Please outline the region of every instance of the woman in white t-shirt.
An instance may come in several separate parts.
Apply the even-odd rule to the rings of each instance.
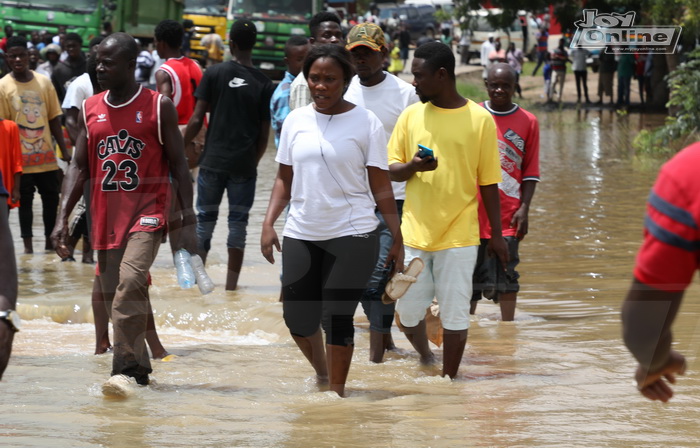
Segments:
[[[337,45],[314,46],[307,56],[303,69],[313,100],[312,104],[292,111],[284,121],[276,160],[280,163],[262,231],[261,244],[262,252],[267,260],[274,264],[273,246],[280,252],[280,243],[273,225],[288,203],[290,208],[284,229],[282,279],[284,318],[294,340],[315,369],[319,383],[330,382],[330,389],[343,396],[353,350],[353,316],[377,258],[378,242],[376,231],[379,222],[374,213],[376,203],[394,237],[394,242],[387,259],[387,264],[403,267],[403,249],[398,217],[388,172],[385,130],[375,114],[343,99],[343,95],[353,75],[353,66],[348,51]],[[326,332],[326,348],[325,352],[319,325]]]

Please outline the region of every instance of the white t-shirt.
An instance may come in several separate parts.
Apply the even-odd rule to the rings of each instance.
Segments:
[[[357,75],[353,77],[344,98],[348,101],[372,111],[379,118],[383,125],[387,142],[391,136],[398,117],[406,107],[419,101],[418,97],[413,86],[407,82],[384,71],[386,76],[382,82],[374,86],[368,87],[362,86]],[[392,188],[396,200],[405,200],[405,182],[392,182]]]
[[[587,69],[586,59],[590,53],[588,50],[581,48],[573,48],[570,54],[572,61],[572,71],[586,71]]]
[[[495,50],[495,45],[487,40],[482,43],[480,57],[480,61],[482,66],[490,67],[491,61],[489,60],[489,56],[491,52]]]
[[[61,104],[62,109],[68,110],[74,107],[80,109],[84,100],[92,96],[93,94],[93,87],[88,73],[84,73],[73,80],[68,86],[62,105]]]
[[[288,115],[282,129],[276,161],[293,167],[290,208],[283,234],[283,236],[310,241],[321,241],[346,236],[373,232],[379,224],[374,212],[375,202],[369,186],[367,167],[372,166],[388,171],[387,146],[386,136],[381,121],[371,112],[358,106],[347,112],[335,115],[317,113],[311,104],[294,110]]]

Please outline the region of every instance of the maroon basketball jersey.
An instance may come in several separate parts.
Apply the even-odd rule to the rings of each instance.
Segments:
[[[170,192],[169,167],[165,156],[160,128],[160,105],[161,95],[151,90],[140,87],[134,97],[123,105],[114,106],[107,101],[109,91],[88,98],[83,104],[84,118],[87,129],[88,141],[87,149],[91,178],[91,209],[92,227],[91,240],[94,248],[100,250],[123,248],[130,233],[141,231],[152,232],[165,228]]]

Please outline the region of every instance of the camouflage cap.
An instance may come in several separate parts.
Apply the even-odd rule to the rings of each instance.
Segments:
[[[385,36],[384,32],[378,25],[371,23],[363,23],[354,26],[348,34],[347,39],[346,49],[351,50],[356,47],[361,45],[366,46],[375,51],[381,51],[382,47],[386,47]]]

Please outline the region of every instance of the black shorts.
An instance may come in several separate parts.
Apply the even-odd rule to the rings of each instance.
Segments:
[[[476,301],[481,300],[483,291],[494,289],[496,273],[494,272],[499,264],[498,260],[490,257],[486,255],[488,239],[481,239],[477,259],[473,280],[473,291],[471,301]],[[499,293],[515,293],[519,291],[519,274],[515,269],[519,262],[519,241],[516,237],[510,236],[504,237],[508,247],[509,255],[509,259],[505,276],[500,276],[499,281],[501,283],[500,288],[497,288]],[[497,302],[497,298],[493,301]]]

